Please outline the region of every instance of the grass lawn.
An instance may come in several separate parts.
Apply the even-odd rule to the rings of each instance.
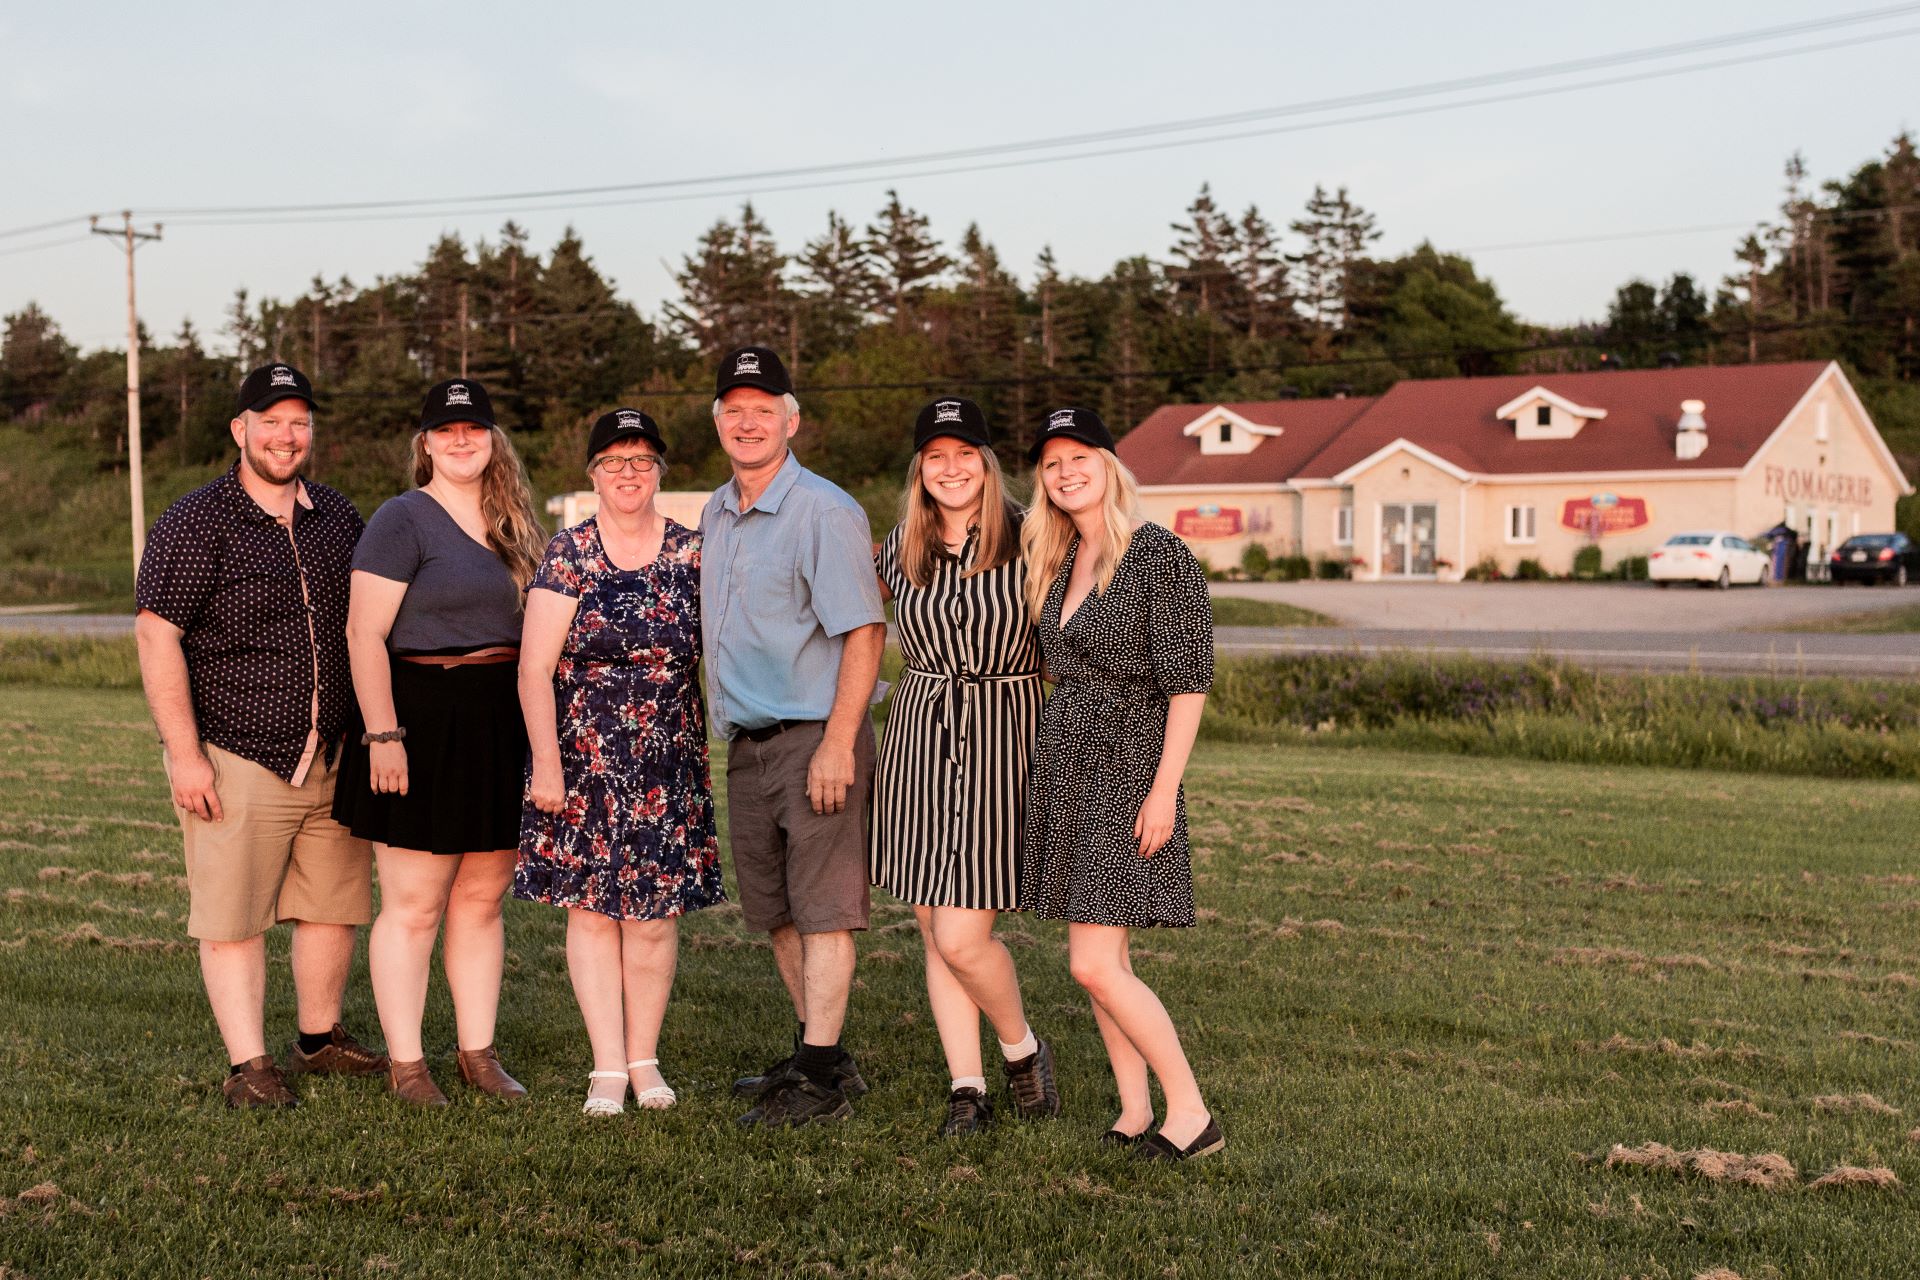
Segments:
[[[1892,608],[1869,610],[1856,613],[1799,621],[1783,629],[1800,632],[1867,634],[1894,634],[1920,632],[1920,602]]]
[[[1243,597],[1214,595],[1211,600],[1215,626],[1314,627],[1334,625],[1334,619],[1318,612],[1278,601],[1260,600]]]
[[[865,937],[849,1038],[874,1089],[847,1124],[786,1135],[736,1130],[726,1082],[782,1049],[789,1017],[766,951],[725,908],[689,920],[662,1056],[683,1101],[675,1111],[591,1122],[578,1115],[588,1054],[564,971],[561,912],[513,902],[499,1044],[535,1096],[520,1107],[485,1104],[455,1083],[449,1005],[436,979],[427,1037],[455,1107],[433,1115],[401,1110],[368,1081],[311,1081],[291,1114],[227,1114],[214,1087],[223,1064],[184,929],[178,844],[139,692],[10,686],[0,696],[0,1276],[12,1277],[299,1275],[1051,1276],[1690,1277],[1723,1266],[1743,1277],[1909,1276],[1920,1253],[1920,1206],[1904,1188],[1810,1186],[1835,1166],[1886,1167],[1908,1186],[1918,1181],[1920,872],[1913,864],[1920,786],[1203,743],[1190,773],[1201,928],[1136,939],[1137,969],[1165,995],[1231,1143],[1223,1156],[1178,1169],[1135,1167],[1094,1147],[1113,1107],[1094,1021],[1067,975],[1060,925],[1006,921],[1035,1026],[1058,1045],[1066,1117],[957,1143],[931,1137],[946,1088],[907,911],[888,902]],[[1772,1190],[1731,1179],[1743,1166],[1696,1154],[1682,1171],[1605,1162],[1612,1144],[1784,1156],[1797,1176]],[[292,1031],[284,936],[276,934],[268,1016],[275,1040]],[[378,1039],[363,966],[349,989],[349,1023]]]

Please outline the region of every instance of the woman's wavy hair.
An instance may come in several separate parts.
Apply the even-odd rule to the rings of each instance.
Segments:
[[[534,576],[549,538],[534,509],[529,481],[522,462],[506,433],[496,426],[488,428],[492,448],[489,462],[481,477],[481,511],[486,527],[488,544],[505,564],[521,593]],[[411,443],[411,477],[414,487],[424,487],[433,478],[433,464],[425,444],[426,431],[416,432]]]
[[[900,508],[901,542],[898,555],[902,571],[915,588],[924,590],[932,580],[937,556],[943,552],[938,509],[921,478],[922,453],[916,452],[910,462]],[[984,467],[980,514],[977,518],[978,539],[972,564],[960,575],[964,578],[998,568],[1012,560],[1019,551],[1019,507],[1007,498],[1003,472],[991,448],[977,447]]]
[[[1025,597],[1031,616],[1038,622],[1054,581],[1064,562],[1076,531],[1072,518],[1050,501],[1039,467],[1034,470],[1033,503],[1021,527],[1021,553],[1027,569]],[[1131,544],[1137,510],[1139,485],[1134,475],[1112,450],[1096,449],[1105,467],[1105,486],[1101,504],[1101,520],[1105,533],[1104,544],[1094,567],[1096,591],[1103,591],[1110,585],[1118,564]]]

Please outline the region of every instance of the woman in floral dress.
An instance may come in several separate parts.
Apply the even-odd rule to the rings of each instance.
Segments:
[[[594,1053],[585,1113],[620,1114],[629,1082],[641,1107],[670,1107],[675,1095],[658,1070],[657,1041],[677,961],[677,916],[723,901],[703,713],[698,695],[700,535],[658,514],[654,502],[665,467],[665,444],[651,417],[625,408],[602,416],[590,433],[588,471],[601,504],[597,515],[553,538],[528,593],[519,685],[531,756],[513,895],[568,908],[567,964]]]

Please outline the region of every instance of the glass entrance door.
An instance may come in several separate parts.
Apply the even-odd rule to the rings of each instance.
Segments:
[[[1437,551],[1437,509],[1435,504],[1398,503],[1383,505],[1381,509],[1382,576],[1434,576]]]

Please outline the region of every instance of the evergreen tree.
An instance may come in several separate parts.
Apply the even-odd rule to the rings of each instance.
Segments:
[[[1373,215],[1352,201],[1345,186],[1330,196],[1317,184],[1302,218],[1290,224],[1291,230],[1307,242],[1301,253],[1287,257],[1297,270],[1298,294],[1310,321],[1326,335],[1345,331],[1354,312],[1369,302],[1356,287],[1363,278],[1367,247],[1381,236]]]
[[[827,230],[820,236],[807,242],[795,261],[801,305],[803,357],[815,358],[850,345],[866,317],[876,309],[881,288],[867,243],[836,211],[829,211]]]
[[[1293,304],[1288,285],[1288,268],[1276,231],[1255,206],[1250,205],[1239,222],[1234,239],[1235,254],[1232,265],[1241,298],[1245,334],[1252,339],[1284,336],[1290,327]]]
[[[74,364],[77,352],[52,319],[31,301],[23,309],[4,318],[4,332],[0,336],[0,408],[9,416],[21,415],[32,406],[51,401]]]
[[[1236,269],[1241,253],[1238,232],[1231,218],[1216,206],[1208,184],[1203,183],[1198,195],[1186,211],[1187,221],[1169,224],[1176,236],[1170,252],[1172,264],[1167,273],[1174,283],[1176,297],[1200,315],[1228,314],[1232,309],[1237,286]]]
[[[867,228],[867,247],[875,263],[881,286],[880,310],[883,317],[900,330],[913,327],[920,323],[919,304],[933,285],[953,264],[930,232],[927,216],[903,206],[895,190],[888,190],[888,204],[880,211],[877,221]]]

